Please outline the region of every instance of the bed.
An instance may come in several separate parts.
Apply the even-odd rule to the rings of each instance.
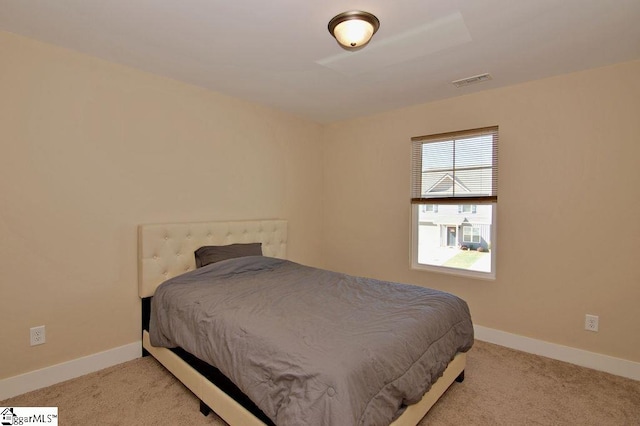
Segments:
[[[158,291],[157,302],[162,299],[165,286],[205,273],[210,269],[220,277],[231,275],[235,278],[237,271],[250,276],[261,273],[261,268],[268,268],[271,274],[282,273],[275,282],[279,287],[282,276],[289,276],[295,269],[314,276],[328,272],[330,279],[339,283],[338,287],[344,288],[343,275],[315,269],[287,261],[287,222],[283,220],[265,220],[259,221],[164,224],[143,225],[139,227],[139,294],[142,299],[143,352],[153,356],[200,399],[200,409],[205,416],[211,409],[230,425],[273,425],[277,414],[269,403],[254,394],[252,399],[246,396],[255,390],[243,383],[242,372],[226,371],[226,365],[219,366],[233,381],[211,364],[202,360],[208,352],[224,347],[229,342],[218,342],[197,356],[179,347],[152,346],[149,328],[151,315],[152,297]],[[473,339],[472,328],[465,324],[460,333],[468,343],[456,343],[460,349],[446,355],[446,362],[440,361],[432,383],[426,384],[429,391],[393,415],[392,426],[416,425],[454,381],[463,381],[466,358],[465,351],[469,349]],[[261,251],[264,257],[255,256],[221,262],[196,270],[196,263],[193,253],[202,246],[224,246],[238,244],[261,243]],[[323,409],[333,411],[326,401],[335,395],[352,395],[341,381],[335,388],[328,386],[322,392]],[[360,416],[357,421],[339,422],[328,413],[321,421],[326,424],[371,424],[376,422]],[[355,278],[357,284],[367,285],[364,289],[384,287]],[[266,341],[268,352],[279,346],[265,338],[255,340]],[[385,361],[385,356],[378,359],[370,370],[381,370],[377,366]],[[314,371],[302,376],[321,377],[320,373]],[[315,385],[304,389],[304,394],[312,393]],[[433,355],[425,353],[420,362],[424,362]],[[385,389],[395,390],[397,386],[391,383]],[[244,334],[249,325],[239,325]],[[357,287],[358,297],[362,298],[362,288]],[[237,356],[230,357],[241,359],[243,352],[239,351]],[[191,352],[199,352],[198,346],[192,348]],[[302,406],[301,401],[289,405]],[[311,425],[319,422],[307,419]],[[258,342],[248,347],[259,347]],[[247,391],[241,391],[236,382]],[[314,408],[319,403],[313,400]],[[383,399],[390,399],[382,393]],[[428,348],[437,344],[429,343]],[[323,377],[321,383],[328,381]],[[255,279],[264,279],[257,275]],[[414,285],[409,290],[415,291]],[[282,395],[283,387],[278,392]],[[235,355],[233,350],[227,352]]]

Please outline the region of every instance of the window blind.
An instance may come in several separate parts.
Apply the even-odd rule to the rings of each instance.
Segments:
[[[411,203],[416,204],[458,204],[473,203],[477,204],[497,202],[498,192],[498,126],[492,127],[418,137],[412,137],[412,174]]]

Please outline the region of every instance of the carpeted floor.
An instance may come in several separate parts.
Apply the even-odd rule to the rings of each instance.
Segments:
[[[640,382],[540,357],[477,341],[468,357],[465,382],[453,385],[420,423],[421,426],[434,425],[599,425],[640,425]],[[198,400],[180,383],[151,357],[135,360],[75,379],[0,402],[0,406],[58,406],[60,425],[226,425],[213,414],[205,417],[200,414]]]

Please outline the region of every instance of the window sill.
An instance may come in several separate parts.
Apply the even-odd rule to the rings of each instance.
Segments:
[[[432,272],[463,277],[475,279],[479,279],[487,281],[495,281],[496,277],[495,272],[486,272],[470,270],[465,270],[457,268],[422,264],[413,262],[411,266],[411,270],[416,270],[428,272]]]

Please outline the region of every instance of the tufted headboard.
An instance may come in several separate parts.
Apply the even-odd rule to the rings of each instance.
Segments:
[[[161,224],[140,225],[138,231],[138,275],[139,297],[152,297],[157,286],[166,280],[190,270],[195,269],[194,251],[204,245],[226,245],[236,243],[246,243],[261,242],[263,254],[271,257],[286,258],[287,234],[287,220],[261,220],[255,221],[214,222]]]

